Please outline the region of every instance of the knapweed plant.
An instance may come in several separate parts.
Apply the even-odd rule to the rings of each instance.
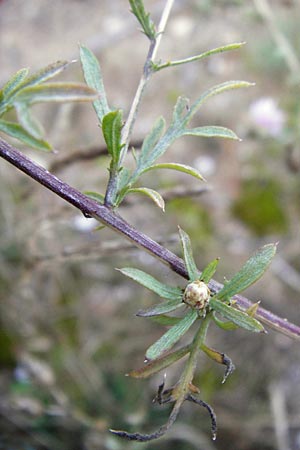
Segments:
[[[141,149],[131,149],[130,142],[140,103],[147,84],[152,75],[163,69],[193,62],[223,52],[240,48],[243,43],[236,43],[217,48],[183,60],[162,62],[155,58],[174,0],[167,0],[158,27],[154,23],[141,0],[128,0],[131,8],[150,44],[142,76],[127,117],[120,109],[112,109],[106,96],[100,66],[94,54],[85,46],[80,46],[80,58],[86,85],[75,83],[49,83],[48,79],[60,73],[69,64],[63,61],[53,64],[34,75],[29,75],[27,69],[22,69],[7,82],[0,92],[0,130],[30,146],[42,150],[51,150],[51,146],[44,140],[41,126],[31,115],[30,107],[33,103],[49,101],[92,101],[110,158],[109,175],[106,192],[80,192],[47,171],[0,138],[0,156],[77,208],[87,217],[93,217],[147,251],[177,273],[188,279],[188,284],[180,288],[163,284],[148,274],[136,268],[119,269],[123,274],[152,291],[164,300],[146,310],[138,311],[137,315],[144,318],[152,318],[169,329],[145,351],[146,363],[142,368],[129,372],[130,377],[145,378],[165,369],[183,357],[187,357],[181,376],[175,385],[167,388],[163,382],[158,388],[156,400],[159,404],[174,403],[168,422],[152,434],[130,433],[126,431],[110,430],[116,435],[132,440],[145,441],[157,438],[164,434],[174,422],[183,403],[188,400],[206,408],[211,418],[212,438],[216,437],[216,417],[212,407],[201,399],[199,387],[194,385],[194,377],[199,353],[204,352],[208,357],[225,366],[224,382],[234,369],[234,365],[227,355],[209,347],[206,342],[206,336],[209,325],[213,324],[225,330],[240,328],[256,333],[264,333],[262,322],[287,335],[299,339],[300,328],[267,311],[238,294],[255,282],[262,276],[275,254],[277,244],[268,244],[257,251],[233,277],[222,286],[212,279],[218,264],[218,258],[212,261],[201,273],[194,262],[189,236],[180,228],[179,232],[184,261],[126,222],[116,211],[127,195],[136,194],[146,195],[164,211],[164,200],[161,195],[150,187],[143,185],[142,178],[146,172],[168,169],[183,172],[203,182],[202,174],[192,167],[174,162],[158,162],[177,139],[187,135],[218,138],[239,139],[232,130],[218,126],[208,126],[194,127],[190,125],[192,118],[209,98],[229,90],[247,87],[253,84],[243,81],[229,81],[212,87],[203,93],[193,103],[183,97],[179,97],[174,107],[171,123],[167,125],[163,117],[157,119],[143,141]],[[190,343],[174,350],[174,346],[188,330],[194,333]],[[2,117],[11,109],[15,109],[17,122],[5,121]],[[128,169],[128,157],[134,158],[134,169]]]

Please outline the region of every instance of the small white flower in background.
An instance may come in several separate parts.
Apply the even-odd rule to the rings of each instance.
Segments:
[[[87,218],[82,215],[79,215],[75,216],[72,222],[72,228],[76,230],[84,233],[88,233],[94,230],[94,228],[95,228],[100,225],[99,223],[96,219],[92,218]]]
[[[276,100],[270,97],[262,97],[251,104],[249,109],[249,113],[252,121],[255,125],[263,130],[273,137],[279,136],[281,134],[286,121],[286,116],[283,110],[279,108]]]

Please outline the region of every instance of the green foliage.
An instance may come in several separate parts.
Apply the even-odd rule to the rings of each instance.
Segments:
[[[219,300],[228,300],[235,295],[243,291],[258,280],[264,273],[275,255],[277,246],[276,244],[270,244],[264,246],[255,253],[245,264],[240,271],[235,274],[229,281],[225,283],[224,287],[217,293],[216,298]]]
[[[121,133],[123,125],[122,118],[122,112],[118,110],[119,111],[114,111],[110,112],[103,117],[102,126],[103,135],[107,146],[107,150],[111,157],[112,158],[111,163],[112,167],[117,167],[119,162],[120,152],[122,148],[121,139]]]
[[[30,106],[35,103],[46,102],[90,101],[95,98],[95,91],[84,84],[67,82],[55,83],[43,83],[61,73],[70,63],[63,61],[59,61],[44,68],[32,75],[29,75],[29,70],[26,68],[19,71],[9,79],[0,92],[0,130],[10,136],[17,139],[30,146],[39,150],[47,151],[51,150],[51,145],[42,138],[43,133],[43,129],[39,122],[31,115]],[[19,123],[11,122],[2,119],[2,116],[11,109],[15,109]]]
[[[185,294],[182,290],[161,283],[150,275],[137,269],[131,268],[119,269],[122,273],[167,300],[144,310],[139,311],[137,315],[143,317],[163,316],[163,323],[168,324],[166,314],[178,309],[185,301],[189,306],[182,318],[174,323],[170,322],[171,327],[159,340],[149,347],[146,353],[146,358],[150,360],[160,358],[163,353],[171,349],[189,329],[196,320],[204,320],[205,316],[214,313],[216,324],[226,329],[233,329],[240,327],[252,332],[264,332],[264,327],[253,316],[256,310],[241,311],[230,303],[230,299],[247,288],[261,277],[271,262],[276,252],[276,245],[270,244],[264,246],[248,259],[244,265],[224,286],[218,293],[212,296],[199,308],[198,303],[187,303],[185,299]],[[202,281],[207,284],[215,273],[219,260],[218,258],[209,263],[200,275],[194,260],[190,238],[186,232],[179,228],[179,234],[183,252],[184,260],[189,277],[189,290],[193,284],[198,287],[197,280]],[[215,314],[220,314],[228,323],[219,320]],[[201,289],[199,295],[203,295]]]
[[[135,16],[142,27],[142,30],[147,37],[151,40],[154,40],[156,37],[156,29],[154,24],[150,17],[150,14],[145,11],[144,5],[142,0],[129,0],[130,5],[131,7],[131,11]]]
[[[85,46],[81,45],[80,48],[80,58],[84,75],[85,80],[88,86],[93,89],[99,94],[99,98],[93,101],[93,105],[99,120],[100,126],[105,115],[107,115],[110,111],[107,101],[102,75],[100,66],[98,61],[94,54]]]

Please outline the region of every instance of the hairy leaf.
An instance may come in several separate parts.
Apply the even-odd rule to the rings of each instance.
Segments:
[[[84,75],[85,80],[88,86],[93,89],[99,94],[99,98],[94,101],[93,105],[99,120],[100,124],[102,124],[103,117],[111,111],[108,105],[104,85],[101,70],[99,63],[97,59],[90,49],[84,46],[80,46],[80,57]]]
[[[33,117],[29,108],[27,104],[23,103],[15,103],[14,105],[17,113],[18,119],[20,123],[25,129],[29,133],[37,139],[41,139],[42,136],[44,132],[42,125]]]
[[[144,310],[139,310],[136,315],[139,316],[144,317],[148,317],[155,316],[167,313],[175,310],[182,306],[184,306],[184,304],[181,299],[173,299],[158,304]]]
[[[168,367],[182,358],[190,352],[191,348],[191,344],[184,347],[168,354],[149,362],[145,365],[139,369],[133,370],[127,375],[135,378],[146,378]]]
[[[47,141],[41,139],[37,139],[26,131],[22,126],[16,123],[0,120],[0,131],[5,133],[36,149],[46,151],[50,151],[52,148]]]
[[[236,140],[240,140],[236,134],[231,130],[227,128],[218,126],[202,126],[204,127],[199,127],[191,129],[185,129],[181,134],[181,136],[187,135],[194,136],[203,137],[207,137],[212,138],[210,137],[219,138],[224,138]]]
[[[187,58],[181,60],[169,61],[165,63],[153,64],[153,70],[158,71],[168,67],[172,67],[197,61],[212,55],[222,53],[226,51],[230,51],[233,50],[238,49],[246,43],[244,42],[240,42],[242,43],[236,43],[230,44],[216,48],[210,50],[194,56]]]
[[[144,187],[140,187],[142,188],[134,188],[128,189],[127,193],[129,194],[132,193],[136,193],[140,194],[145,195],[151,199],[158,207],[164,211],[165,211],[165,203],[161,195],[156,191],[152,189]]]
[[[160,163],[151,166],[146,169],[143,173],[147,172],[151,170],[160,169],[167,169],[179,171],[190,175],[200,180],[204,180],[203,176],[202,176],[198,170],[191,167],[187,165],[175,163]]]
[[[224,286],[215,296],[220,300],[226,300],[239,293],[243,291],[258,280],[264,273],[275,255],[277,246],[276,244],[268,244],[259,249],[245,264],[240,271],[235,274]]]
[[[146,12],[144,7],[143,0],[129,0],[130,5],[131,7],[131,11],[135,16],[142,27],[142,29],[146,36],[150,39],[155,39],[156,35],[156,31],[155,26],[153,22],[150,17],[150,14]]]
[[[230,306],[214,297],[210,299],[209,305],[213,308],[212,309],[219,313],[225,318],[231,322],[232,322],[240,327],[252,332],[264,332],[264,328],[261,323],[246,313],[236,309],[232,306]]]
[[[84,194],[93,200],[94,200],[100,204],[104,204],[104,200],[105,196],[103,194],[92,191],[85,191]]]
[[[2,92],[2,96],[5,101],[9,99],[16,91],[18,88],[26,78],[28,76],[29,70],[28,68],[23,68],[14,74],[3,87]]]
[[[170,349],[188,330],[197,319],[199,314],[194,310],[190,309],[187,313],[180,321],[166,332],[161,338],[148,348],[146,354],[146,358],[150,360],[156,359],[162,355],[166,351]]]
[[[121,141],[121,133],[123,125],[122,116],[122,111],[117,110],[108,113],[103,117],[102,126],[103,135],[107,146],[108,153],[111,155],[114,166],[117,166],[119,160],[121,148],[122,148]]]
[[[216,259],[209,263],[202,272],[201,275],[200,280],[207,284],[213,276],[216,271],[220,258],[216,258]]]
[[[176,299],[181,300],[182,296],[182,290],[179,288],[166,285],[160,282],[150,275],[138,269],[132,268],[121,268],[123,269],[118,269],[121,273],[137,282],[150,290],[151,290],[161,297],[167,299],[173,300]]]
[[[163,134],[165,127],[165,120],[161,115],[155,122],[152,129],[149,133],[145,138],[143,142],[141,150],[137,160],[137,164],[142,172],[144,166],[148,168],[148,162],[150,158],[151,153],[160,139]]]
[[[19,91],[14,97],[16,102],[23,102],[29,104],[44,102],[56,102],[79,101],[90,101],[95,99],[96,95],[95,91],[84,84],[79,83],[61,82],[51,83],[27,87]]]
[[[21,90],[22,89],[26,87],[37,85],[42,83],[45,81],[54,77],[60,73],[65,70],[65,68],[69,66],[73,62],[63,61],[58,61],[56,62],[51,64],[41,69],[32,75],[26,78],[20,86]]]
[[[179,231],[181,243],[182,246],[184,259],[186,267],[189,277],[190,281],[194,281],[198,279],[200,274],[195,263],[193,256],[192,248],[190,239],[187,233],[180,228],[179,227]]]

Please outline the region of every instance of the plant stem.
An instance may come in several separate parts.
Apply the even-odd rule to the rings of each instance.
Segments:
[[[155,38],[150,40],[150,45],[144,66],[143,73],[130,109],[128,117],[122,130],[121,144],[123,145],[119,160],[118,167],[120,169],[128,151],[130,140],[140,104],[147,84],[153,72],[152,65],[161,41],[162,35],[165,29],[173,4],[175,0],[167,0],[166,4],[164,8]],[[105,195],[105,204],[108,208],[114,205],[118,187],[118,170],[110,171],[108,184]]]
[[[189,387],[190,383],[192,383],[197,363],[198,354],[201,348],[204,343],[209,325],[211,320],[211,313],[203,319],[195,336],[191,345],[192,349],[191,349],[187,363],[186,363],[184,371],[181,377],[177,388],[180,398],[184,399],[189,392]]]
[[[0,138],[0,156],[6,160],[45,187],[77,208],[87,217],[93,217],[105,225],[117,232],[167,265],[175,272],[188,280],[188,275],[183,260],[164,247],[133,227],[121,217],[117,214],[113,212],[107,207],[96,202],[61,180],[27,157],[18,150]],[[274,329],[292,338],[300,340],[300,327],[281,318],[263,308],[259,307],[256,313],[255,317]],[[252,302],[246,298],[240,295],[235,295],[234,299],[239,307],[246,310],[251,306]],[[218,292],[223,286],[212,279],[208,285],[212,293]]]
[[[125,144],[121,154],[120,159],[119,165],[121,166],[124,159],[127,153],[133,128],[135,123],[138,111],[143,95],[146,86],[153,72],[152,67],[152,63],[156,56],[161,40],[163,34],[165,30],[170,13],[173,6],[174,0],[167,0],[160,21],[157,32],[156,38],[150,42],[150,46],[144,67],[143,73],[141,78],[127,119],[122,131],[122,144]]]

